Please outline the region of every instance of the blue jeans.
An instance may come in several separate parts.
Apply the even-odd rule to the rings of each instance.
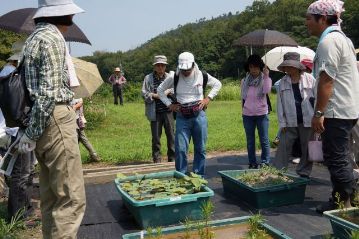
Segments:
[[[270,160],[270,147],[268,135],[269,122],[268,115],[254,116],[247,116],[243,115],[243,124],[245,129],[247,142],[247,147],[249,163],[250,164],[256,165],[256,152],[255,135],[255,128],[257,127],[260,142],[262,150],[261,157],[261,163],[265,163],[268,164]]]
[[[194,151],[193,172],[203,176],[205,172],[206,147],[207,135],[207,126],[208,128],[206,113],[203,111],[201,111],[198,116],[191,118],[184,118],[181,113],[177,113],[176,122],[175,145],[175,151],[176,157],[175,162],[176,170],[183,173],[187,173],[187,165],[188,167],[187,155],[189,147],[189,143],[192,136],[194,147]]]

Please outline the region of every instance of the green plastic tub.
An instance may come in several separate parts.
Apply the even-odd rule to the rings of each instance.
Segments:
[[[217,227],[233,225],[242,224],[247,223],[247,222],[250,217],[251,216],[245,216],[243,217],[239,217],[227,219],[218,220],[210,222],[211,227]],[[278,230],[265,223],[261,223],[261,227],[265,229],[269,235],[270,235],[275,239],[292,239],[286,235]],[[172,227],[162,228],[162,234],[165,235],[183,232],[186,230],[185,226],[176,226]],[[147,232],[145,231],[141,231],[143,232],[139,232],[128,234],[122,235],[122,239],[137,239],[146,238]],[[230,238],[222,238],[225,239],[232,239]]]
[[[254,188],[247,185],[237,180],[236,178],[243,173],[251,171],[255,171],[257,169],[252,169],[250,170],[233,170],[221,171],[217,172],[221,175],[223,186],[225,196],[237,197],[238,198],[250,206],[254,207],[258,209],[274,207],[293,204],[298,204],[303,203],[305,195],[306,186],[309,181],[309,179],[299,177],[289,174],[284,174],[295,180],[293,183],[283,184],[258,188]]]
[[[121,188],[120,183],[127,181],[134,181],[144,176],[142,175],[132,176],[123,179],[116,179],[115,184],[122,198],[124,204],[129,210],[141,228],[154,227],[166,225],[176,224],[188,217],[192,220],[201,218],[201,205],[215,194],[210,188],[203,186],[202,191],[198,193],[178,196],[170,198],[155,199],[149,200],[138,201],[134,199]],[[167,171],[165,172],[153,173],[144,175],[147,179],[175,177],[176,178],[182,178],[186,175],[176,171]]]
[[[359,231],[359,225],[346,220],[338,216],[341,212],[341,210],[333,210],[329,211],[326,211],[322,214],[326,217],[329,218],[335,238],[342,239],[349,239],[352,237],[350,236],[353,231]],[[355,216],[355,217],[359,217],[359,208],[350,208],[345,210],[345,214],[346,214],[352,217]]]

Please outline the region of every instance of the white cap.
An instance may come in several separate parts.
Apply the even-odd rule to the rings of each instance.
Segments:
[[[194,60],[194,55],[192,53],[188,52],[184,52],[180,54],[178,58],[178,68],[181,70],[188,70],[192,68],[195,61]]]

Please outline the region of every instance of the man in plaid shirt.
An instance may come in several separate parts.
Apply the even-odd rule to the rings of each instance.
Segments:
[[[76,75],[72,70],[74,69],[62,34],[72,25],[73,15],[84,11],[70,0],[39,0],[39,7],[34,17],[36,28],[26,41],[23,55],[24,61],[26,84],[31,98],[34,102],[31,113],[30,125],[26,128],[24,134],[20,140],[19,147],[19,152],[27,152],[35,149],[36,156],[40,165],[40,192],[42,219],[42,228],[43,238],[76,238],[77,232],[83,217],[85,209],[85,194],[80,152],[77,139],[76,113],[69,104],[73,97],[73,92],[69,89]]]

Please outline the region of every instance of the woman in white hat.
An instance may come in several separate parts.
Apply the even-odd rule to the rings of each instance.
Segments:
[[[300,142],[301,152],[302,152],[300,161],[296,169],[297,174],[308,179],[312,169],[312,162],[308,162],[308,141],[312,135],[311,122],[314,112],[313,106],[315,91],[314,93],[315,80],[313,76],[305,72],[306,68],[300,61],[300,54],[293,52],[289,52],[284,55],[284,60],[277,68],[287,74],[280,80],[279,89],[277,96],[277,112],[279,125],[282,129],[280,140],[275,160],[272,162],[275,167],[280,168],[287,168],[289,160],[292,154],[293,145],[298,137]]]

